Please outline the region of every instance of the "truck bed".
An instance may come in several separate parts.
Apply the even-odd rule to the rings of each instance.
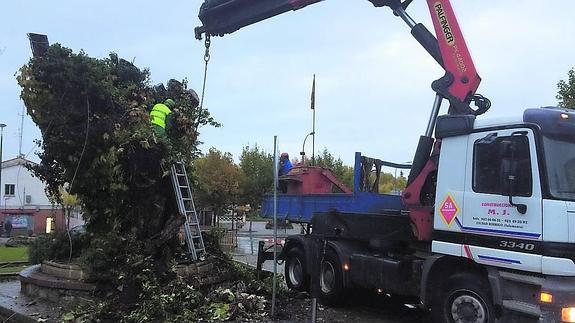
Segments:
[[[403,208],[401,201],[401,196],[366,192],[360,192],[349,194],[338,193],[330,194],[277,194],[277,215],[278,219],[285,219],[295,223],[311,223],[312,214],[319,212],[325,212],[336,210],[340,212],[381,214],[386,213],[395,212],[399,213]],[[262,204],[262,216],[271,218],[273,215],[274,200],[273,195],[265,195]]]

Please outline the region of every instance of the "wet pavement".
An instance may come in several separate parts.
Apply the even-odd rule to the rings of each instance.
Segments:
[[[238,229],[238,235],[237,240],[238,246],[231,253],[234,260],[256,267],[257,262],[258,245],[260,241],[266,241],[266,246],[270,246],[273,241],[274,232],[273,229],[265,229],[266,222],[254,221],[251,226],[251,232],[249,222],[245,223],[242,228]],[[292,229],[278,229],[277,236],[279,240],[284,240],[287,236],[301,233],[301,226],[294,224]],[[263,264],[263,269],[267,271],[273,272],[273,261],[268,261]],[[277,269],[278,273],[284,273],[284,268],[283,264],[279,264]]]
[[[51,303],[31,297],[25,295],[20,293],[20,282],[16,279],[0,281],[0,322],[35,322],[39,321],[46,322],[58,322],[58,318],[65,312],[65,309],[56,304]]]

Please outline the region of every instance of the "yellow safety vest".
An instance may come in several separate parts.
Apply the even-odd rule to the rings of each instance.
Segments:
[[[167,116],[171,113],[171,110],[164,104],[160,103],[154,105],[153,108],[150,113],[151,120],[151,124],[159,126],[165,129],[166,125],[166,120]]]

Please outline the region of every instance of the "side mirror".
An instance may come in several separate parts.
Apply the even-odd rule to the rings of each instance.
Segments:
[[[501,141],[499,148],[499,156],[501,159],[500,170],[502,182],[501,184],[502,188],[502,194],[509,196],[509,204],[517,208],[518,212],[521,214],[525,214],[527,210],[527,205],[523,204],[517,204],[513,202],[513,197],[515,193],[517,185],[517,175],[518,163],[516,156],[518,141],[510,139]]]
[[[507,179],[508,185],[508,190],[509,204],[510,204],[518,209],[516,210],[521,214],[525,214],[527,210],[527,205],[525,204],[517,204],[513,202],[513,199],[515,188],[517,184],[515,175],[509,175]]]

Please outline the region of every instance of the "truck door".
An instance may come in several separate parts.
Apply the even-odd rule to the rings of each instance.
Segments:
[[[517,128],[496,130],[474,133],[469,136],[463,211],[460,221],[456,218],[456,224],[462,232],[466,233],[463,255],[479,263],[538,272],[541,272],[541,256],[536,253],[537,242],[542,236],[542,198],[534,132],[528,128]]]

